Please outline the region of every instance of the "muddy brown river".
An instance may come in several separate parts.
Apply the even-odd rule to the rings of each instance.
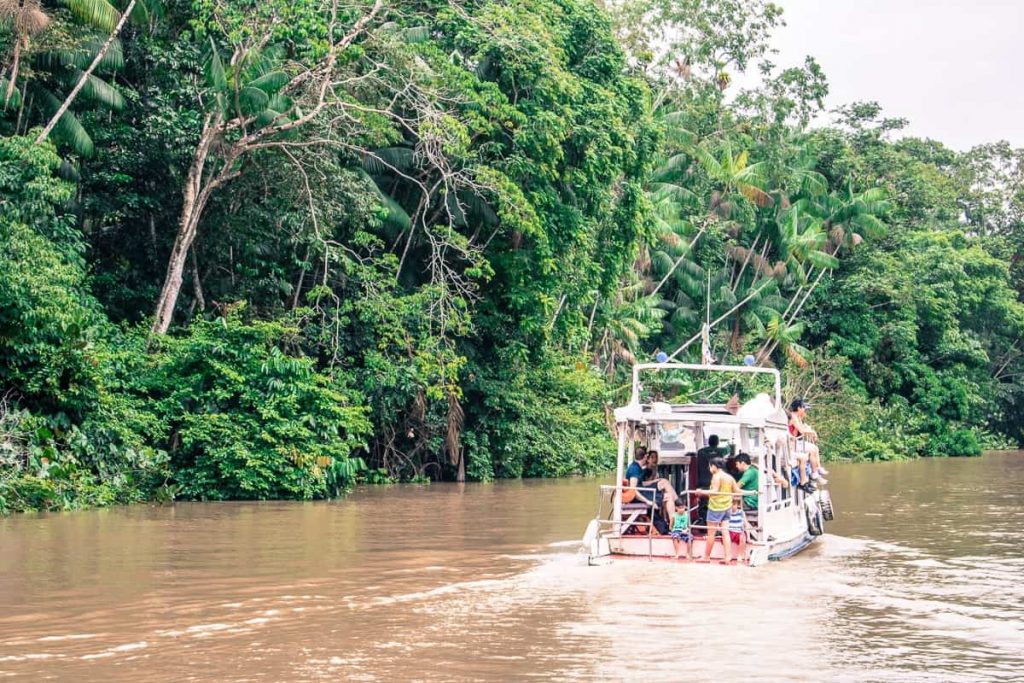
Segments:
[[[378,681],[553,680],[738,681],[1024,681],[1024,453],[990,453],[982,458],[833,466],[830,486],[838,515],[823,537],[796,558],[756,568],[631,560],[589,568],[577,542],[596,509],[596,479],[367,488],[341,501],[309,503],[185,503],[0,519],[0,678],[18,681]]]

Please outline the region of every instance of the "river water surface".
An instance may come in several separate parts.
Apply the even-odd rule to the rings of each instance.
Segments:
[[[833,466],[830,486],[838,515],[823,537],[796,558],[756,568],[629,560],[588,568],[577,541],[596,509],[596,479],[368,488],[336,502],[193,504],[12,517],[0,520],[0,678],[19,680],[126,681],[353,681],[558,680],[736,681],[748,679],[814,681],[1024,681],[1024,453],[996,453],[979,458]]]

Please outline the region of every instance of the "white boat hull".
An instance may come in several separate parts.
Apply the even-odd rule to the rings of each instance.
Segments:
[[[822,494],[815,494],[806,498],[803,504],[771,511],[765,515],[766,528],[772,530],[766,542],[748,541],[746,548],[746,557],[740,557],[738,544],[732,545],[732,557],[756,567],[771,561],[779,561],[793,556],[808,547],[823,530],[824,519],[817,519],[818,528],[814,530],[811,518],[818,510]],[[610,532],[600,533],[597,525],[591,525],[584,540],[584,545],[588,550],[591,564],[597,564],[603,557],[636,557],[666,559],[675,559],[675,548],[671,537],[638,535],[622,536]],[[692,558],[703,558],[705,550],[705,537],[695,537],[692,543]],[[712,560],[724,560],[724,547],[719,534],[710,555]],[[827,507],[831,510],[830,500]]]
[[[676,556],[671,537],[660,536],[649,538],[645,536],[628,536],[626,537],[603,537],[597,543],[599,547],[593,548],[597,553],[591,553],[593,559],[603,555],[629,557],[672,559]],[[753,566],[762,565],[769,561],[781,560],[793,556],[807,547],[816,538],[807,533],[803,533],[793,538],[761,544],[747,543],[746,557],[740,558],[738,546],[734,544],[732,550],[732,558],[743,560]],[[705,538],[697,537],[692,542],[692,558],[702,558],[705,551]],[[724,560],[724,549],[720,537],[713,546],[711,556],[711,560]]]

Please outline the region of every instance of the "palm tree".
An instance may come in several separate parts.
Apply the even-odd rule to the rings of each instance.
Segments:
[[[660,322],[667,312],[660,306],[661,300],[655,295],[643,295],[643,281],[633,277],[620,290],[617,297],[603,302],[598,313],[601,324],[594,353],[594,364],[601,368],[610,377],[614,375],[617,362],[622,361],[628,364],[635,364],[640,350],[640,342],[652,335],[660,326]]]
[[[66,0],[62,4],[69,9],[77,24],[70,42],[54,43],[46,38],[44,31],[50,22],[39,0],[0,0],[0,23],[14,26],[15,44],[8,63],[2,71],[3,98],[6,107],[19,106],[15,127],[25,130],[37,123],[46,125],[36,142],[41,142],[52,132],[58,140],[69,145],[77,154],[91,156],[94,147],[92,139],[70,106],[77,99],[113,110],[124,107],[124,99],[117,87],[104,77],[121,69],[125,63],[117,35],[130,16],[142,21],[159,11],[155,0],[130,0],[123,14],[106,0]],[[31,60],[31,76],[21,84],[19,94],[17,81],[26,60]],[[29,38],[42,38],[33,44]]]
[[[20,103],[13,98],[18,93],[16,86],[20,68],[22,51],[30,49],[30,38],[42,33],[50,24],[50,17],[42,9],[40,0],[0,0],[0,26],[8,28],[12,31],[14,41],[9,72],[5,69],[4,76],[0,78],[0,87],[4,88],[3,107],[16,106]]]
[[[803,368],[808,364],[806,357],[810,354],[809,350],[797,343],[803,332],[804,323],[787,324],[779,317],[775,317],[767,325],[765,331],[767,340],[776,345],[785,356],[798,367]]]
[[[793,210],[804,212],[820,222],[822,230],[828,235],[823,248],[828,261],[816,256],[817,277],[809,284],[801,284],[782,315],[782,324],[787,326],[793,324],[806,302],[824,276],[839,264],[835,257],[843,250],[851,250],[867,238],[876,238],[884,233],[886,226],[881,217],[889,210],[890,205],[882,188],[871,188],[859,193],[853,191],[852,182],[848,181],[845,191],[811,198],[803,198],[794,203]],[[758,356],[763,360],[768,358],[782,342],[778,340],[767,340],[758,352]]]
[[[711,193],[709,208],[726,219],[735,215],[741,197],[759,207],[771,206],[775,200],[763,189],[766,167],[765,162],[749,163],[749,152],[745,150],[734,154],[732,143],[726,139],[717,157],[705,145],[697,144],[686,151],[697,160],[711,180],[718,188]]]
[[[845,191],[835,194],[829,194],[799,200],[796,204],[804,212],[819,219],[828,236],[828,249],[834,257],[841,249],[851,249],[868,238],[876,238],[884,234],[886,226],[880,217],[889,211],[891,204],[886,199],[885,191],[880,188],[871,188],[859,193],[853,192],[852,181],[848,181]]]
[[[806,283],[807,274],[803,264],[809,264],[814,268],[834,268],[839,264],[834,255],[824,251],[828,238],[823,228],[821,221],[814,217],[803,215],[798,205],[791,208],[777,223],[776,243],[782,271],[794,274],[801,285]]]

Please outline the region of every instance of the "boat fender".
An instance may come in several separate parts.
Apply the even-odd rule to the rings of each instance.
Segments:
[[[823,520],[827,522],[834,520],[834,511],[830,495],[827,490],[819,490],[819,505],[822,515]]]
[[[820,507],[816,502],[808,501],[806,508],[808,528],[808,533],[813,536],[818,536],[822,534],[824,530],[824,522]]]

